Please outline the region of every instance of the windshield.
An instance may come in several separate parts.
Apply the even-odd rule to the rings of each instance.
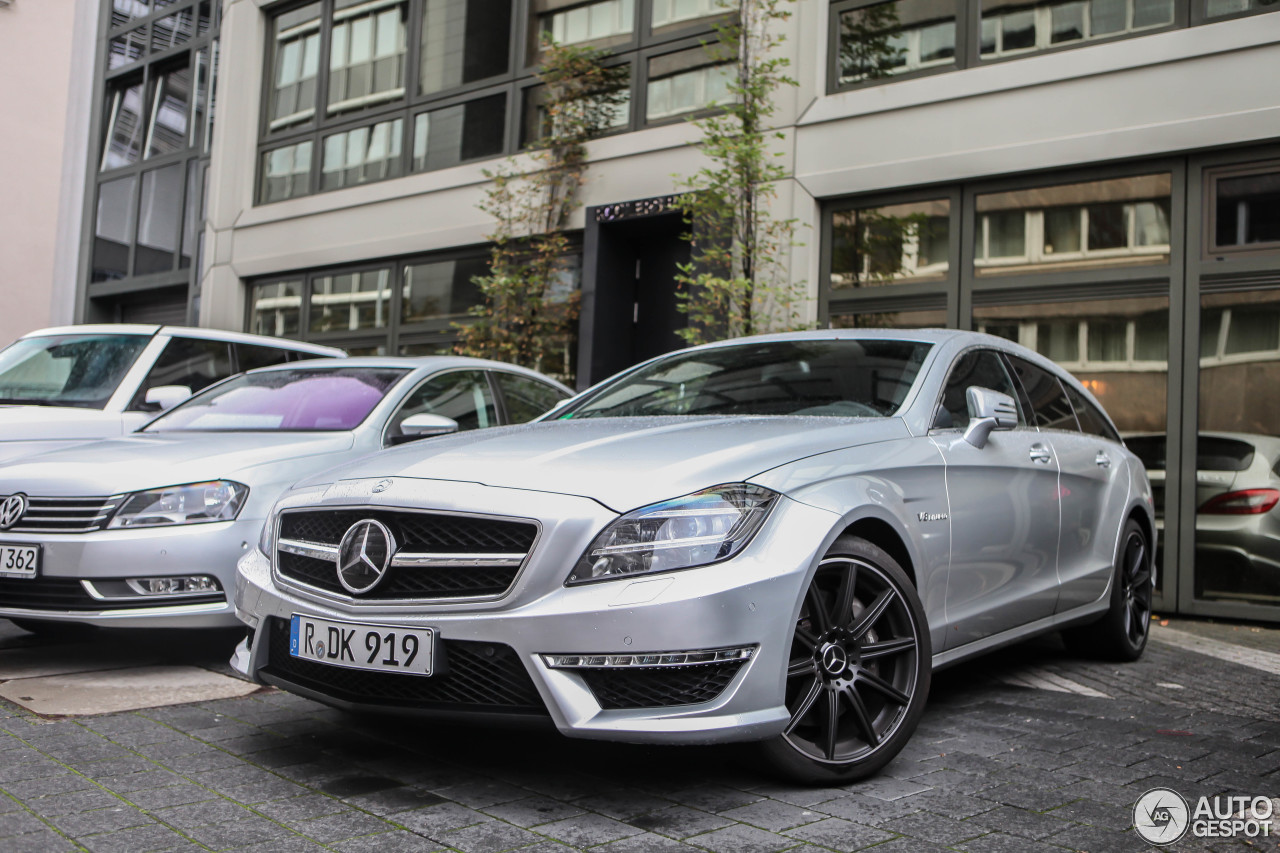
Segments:
[[[0,352],[0,404],[18,404],[103,409],[151,337],[137,334],[65,334],[20,339]]]
[[[754,343],[678,353],[617,379],[560,418],[721,415],[806,415],[840,417],[885,417],[897,411],[915,380],[931,344],[905,341],[838,339]]]
[[[368,368],[300,369],[278,370],[236,376],[183,403],[147,426],[144,432],[197,431],[348,431],[359,425],[388,392],[409,371],[389,368]]]

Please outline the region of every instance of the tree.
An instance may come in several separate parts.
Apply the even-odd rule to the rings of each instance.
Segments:
[[[574,211],[580,206],[579,195],[586,167],[585,143],[609,127],[628,94],[626,66],[605,66],[605,51],[544,41],[539,137],[525,155],[511,158],[497,170],[483,172],[492,181],[479,208],[496,218],[496,227],[487,237],[492,243],[489,272],[473,279],[484,301],[470,310],[471,322],[457,325],[460,338],[454,350],[460,354],[506,361],[572,379],[571,352],[579,306],[578,292],[566,283],[571,276],[569,239],[565,232]]]
[[[676,277],[678,309],[688,317],[688,326],[679,332],[689,344],[801,326],[801,311],[806,294],[803,283],[789,282],[785,256],[795,243],[796,219],[776,219],[768,209],[776,197],[776,183],[787,176],[775,153],[769,150],[770,140],[784,136],[766,127],[775,110],[773,96],[778,87],[798,85],[785,73],[790,61],[775,51],[785,39],[773,27],[791,16],[791,0],[741,0],[732,7],[729,0],[719,0],[727,15],[716,25],[718,40],[704,47],[727,75],[728,102],[719,104],[716,112],[693,121],[702,132],[701,149],[709,163],[690,177],[676,181],[682,192],[677,203],[685,218],[694,250],[692,261],[680,266]]]

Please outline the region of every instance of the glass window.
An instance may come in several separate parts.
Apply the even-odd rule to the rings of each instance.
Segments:
[[[1258,10],[1275,11],[1273,0],[1205,0],[1205,17],[1212,18]]]
[[[266,152],[262,155],[263,175],[260,200],[266,203],[294,198],[306,194],[309,190],[312,148],[310,140],[286,146]]]
[[[198,6],[189,7],[155,21],[152,26],[153,41],[152,51],[161,51],[186,43],[196,36],[207,33],[209,26],[209,8],[207,3],[203,3]]]
[[[188,386],[194,393],[232,374],[232,366],[229,343],[221,341],[177,337],[170,340],[149,372],[128,407],[129,411],[155,411],[159,408],[157,404],[145,403],[146,392],[155,387],[175,385]]]
[[[628,65],[618,68],[618,79],[610,83],[610,88],[606,88],[562,106],[561,110],[573,124],[560,121],[556,127],[552,126],[546,103],[546,86],[540,85],[525,88],[522,114],[521,145],[527,147],[558,133],[562,136],[567,132],[581,132],[590,137],[626,128],[630,121],[631,108],[630,69]]]
[[[701,47],[692,50],[659,56],[649,60],[647,95],[646,120],[653,120],[675,116],[729,102],[733,97],[729,87],[733,72],[729,65],[710,64],[707,52]]]
[[[294,353],[284,348],[239,343],[233,344],[237,357],[237,367],[239,371],[244,371],[287,362]]]
[[[183,214],[183,225],[179,268],[188,268],[191,264],[191,257],[203,240],[204,198],[202,190],[204,183],[202,176],[207,176],[206,168],[196,160],[188,161],[187,182]]]
[[[1213,221],[1211,250],[1261,248],[1280,245],[1280,166],[1267,170],[1256,171],[1250,174],[1217,176],[1212,181],[1212,211]]]
[[[1072,405],[1081,431],[1085,433],[1102,437],[1120,443],[1120,437],[1111,426],[1106,417],[1089,401],[1069,384],[1063,382],[1063,386]]]
[[[965,429],[970,421],[967,393],[969,387],[980,387],[1000,392],[1016,400],[1017,394],[1013,383],[999,356],[991,350],[975,350],[964,354],[954,366],[948,378],[933,426],[940,429]]]
[[[303,281],[293,280],[255,286],[252,309],[251,331],[257,334],[280,337],[297,337],[300,330],[300,322]]]
[[[540,16],[538,31],[542,38],[551,40],[562,45],[570,45],[587,43],[610,44],[626,41],[634,30],[635,16],[635,0],[597,0],[592,2],[568,8],[560,8]],[[659,10],[655,7],[655,18]]]
[[[509,69],[509,50],[513,3],[508,0],[426,0],[423,13],[419,83],[421,94],[431,94],[506,73]]]
[[[502,395],[506,416],[506,423],[526,423],[546,412],[567,396],[564,392],[551,385],[527,376],[499,371],[492,371],[489,375],[496,380]]]
[[[1018,357],[1008,356],[1032,410],[1035,425],[1042,428],[1078,431],[1074,411],[1057,377],[1045,370]]]
[[[686,26],[697,20],[725,13],[737,6],[732,0],[651,0],[652,11],[651,16],[651,27],[656,30],[677,25]]]
[[[833,307],[829,322],[830,328],[886,328],[903,329],[926,328],[941,328],[947,326],[946,309],[920,309],[896,312],[859,312]]]
[[[897,74],[928,68],[954,67],[956,51],[956,13],[954,0],[897,0],[858,7],[841,12],[838,17],[837,54],[838,80],[843,85],[884,78]]]
[[[135,220],[135,210],[138,181],[136,175],[125,178],[103,182],[98,189],[93,256],[92,282],[99,282],[126,278],[129,273],[129,256]]]
[[[176,152],[188,147],[188,129],[191,99],[191,70],[184,67],[165,72],[156,83],[149,120],[146,144],[146,154],[148,158]]]
[[[185,402],[148,426],[146,432],[252,430],[259,431],[343,431],[353,429],[361,423],[388,392],[408,371],[385,368],[319,367],[299,367],[236,377],[205,394]]]
[[[151,13],[150,0],[112,0],[111,28],[115,28],[124,25],[131,21],[145,17]]]
[[[337,274],[316,277],[311,284],[309,329],[312,333],[385,327],[388,323],[391,297],[390,269],[384,268],[369,271]]]
[[[140,81],[115,89],[109,97],[109,112],[106,130],[106,143],[101,164],[102,171],[137,163],[141,156],[143,139],[143,86]]]
[[[179,236],[179,227],[182,221],[182,205],[184,170],[180,162],[143,173],[137,235],[137,245],[134,269],[135,276],[174,270]]]
[[[0,351],[0,400],[5,404],[29,403],[103,409],[151,337],[143,335],[72,334],[23,338]]]
[[[397,177],[402,173],[402,153],[403,120],[398,118],[391,121],[380,122],[369,127],[362,127],[325,137],[320,188],[326,190]]]
[[[268,127],[273,130],[294,125],[311,119],[315,115],[316,83],[319,66],[321,8],[318,2],[277,15],[272,22],[272,54],[273,82],[269,97]]]
[[[495,402],[484,371],[453,371],[432,377],[415,389],[392,417],[387,427],[386,440],[387,444],[400,444],[412,438],[403,434],[400,426],[405,419],[414,414],[434,414],[450,418],[458,423],[460,431],[494,426],[498,423]]]
[[[473,279],[488,272],[488,256],[406,265],[404,271],[400,322],[405,325],[433,321],[459,319],[466,316],[470,308],[483,303],[483,297]]]
[[[836,211],[833,215],[831,287],[836,288],[866,287],[907,281],[945,280],[949,267],[950,229],[950,202],[946,199],[850,210]]]
[[[115,69],[142,59],[146,52],[147,28],[143,26],[114,37],[110,39],[108,47],[108,69]]]
[[[330,59],[328,89],[328,110],[330,114],[380,103],[404,97],[407,4],[384,0],[336,0],[330,43]]]
[[[506,94],[499,94],[420,114],[415,117],[413,159],[413,171],[426,171],[448,167],[471,160],[495,156],[501,153],[504,147],[506,112]]]
[[[1168,263],[1170,242],[1170,176],[1166,173],[978,195],[976,202],[975,264],[978,275],[997,275],[1023,272],[1075,270],[1143,264]]]
[[[1066,44],[1074,44],[1171,25],[1174,20],[1174,0],[1043,0],[1028,8],[1023,0],[986,0],[982,4],[980,55],[985,60],[1026,53]]]

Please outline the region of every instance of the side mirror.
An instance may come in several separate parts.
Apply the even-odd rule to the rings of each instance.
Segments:
[[[459,427],[458,423],[452,419],[444,416],[426,413],[419,413],[408,417],[399,425],[404,440],[413,440],[457,432]]]
[[[995,430],[1010,430],[1017,426],[1017,410],[1015,402],[1010,396],[993,390],[972,385],[966,391],[970,420],[962,439],[979,450],[986,446],[990,433]]]
[[[150,388],[146,391],[144,399],[145,403],[158,406],[160,411],[165,411],[183,402],[192,396],[192,390],[189,386],[181,385],[168,385],[164,386],[157,386]]]

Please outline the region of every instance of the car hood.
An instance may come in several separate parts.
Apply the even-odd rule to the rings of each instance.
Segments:
[[[618,512],[725,483],[740,482],[782,464],[830,450],[909,436],[905,423],[896,418],[758,417],[660,418],[609,418],[557,421],[463,433],[405,445],[331,470],[300,485],[377,477],[402,477],[475,482],[491,486],[568,494],[591,498]]]
[[[238,433],[208,433],[138,434],[57,450],[0,466],[0,493],[22,492],[42,496],[104,496],[171,485],[217,479],[252,480],[269,479],[272,467],[303,457],[340,453],[351,448],[354,436],[348,432],[316,434]],[[317,461],[317,467],[327,467],[328,463]]]

